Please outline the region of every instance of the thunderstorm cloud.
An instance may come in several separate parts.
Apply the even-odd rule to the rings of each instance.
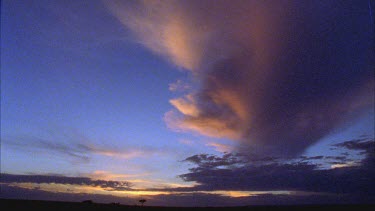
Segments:
[[[192,132],[211,137],[231,139],[237,141],[240,151],[272,154],[276,156],[290,157],[299,155],[307,148],[331,132],[373,106],[372,92],[374,83],[372,55],[373,34],[367,1],[228,1],[224,0],[212,1],[172,1],[142,1],[138,2],[106,1],[107,6],[123,25],[132,31],[137,40],[156,54],[160,55],[176,66],[190,72],[193,79],[198,82],[199,87],[180,97],[169,100],[174,109],[166,113],[165,120],[169,127],[179,131]]]

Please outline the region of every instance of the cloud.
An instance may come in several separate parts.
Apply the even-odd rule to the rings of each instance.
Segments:
[[[299,205],[303,204],[307,205],[316,204],[344,204],[345,207],[333,206],[331,207],[344,208],[350,208],[350,204],[356,204],[355,207],[358,208],[358,201],[346,196],[328,195],[285,195],[265,194],[247,197],[242,197],[232,198],[232,197],[215,194],[205,193],[185,193],[177,194],[161,194],[151,197],[147,197],[147,204],[153,206],[175,206],[173,207],[190,206],[198,207],[207,206],[230,206],[263,205]],[[28,189],[0,184],[2,199],[19,199],[38,200],[61,201],[68,201],[79,202],[90,199],[95,203],[109,203],[118,202],[124,205],[139,205],[138,201],[139,197],[116,196],[90,193],[70,193],[52,192],[35,189]],[[366,199],[359,198],[363,204],[370,204],[374,201],[366,201]]]
[[[310,192],[319,193],[352,195],[354,198],[360,196],[369,199],[375,199],[375,193],[372,188],[375,184],[375,173],[374,169],[375,163],[374,155],[375,143],[373,139],[359,139],[345,142],[335,145],[344,148],[350,146],[351,154],[360,151],[365,152],[365,157],[355,162],[349,161],[342,165],[335,168],[324,168],[317,162],[311,162],[327,159],[323,156],[306,157],[290,160],[275,158],[262,159],[250,157],[246,155],[229,154],[225,154],[221,157],[217,156],[204,154],[196,155],[186,158],[185,161],[198,165],[192,169],[187,173],[179,176],[186,181],[192,181],[200,184],[183,190],[191,190],[209,191],[218,190],[253,191],[273,191],[277,190]],[[338,162],[343,160],[340,156]]]
[[[126,179],[128,180],[131,178],[136,178],[144,175],[140,174],[118,174],[107,171],[97,170],[92,173],[86,174],[83,175],[86,176],[92,179],[101,180],[119,180],[121,181]]]
[[[227,153],[229,154],[224,154],[222,158],[217,156],[204,154],[194,155],[187,158],[184,161],[190,162],[198,165],[198,168],[209,169],[218,167],[222,166],[226,166],[226,167],[234,165],[244,164],[244,162],[242,158],[233,154]]]
[[[178,91],[183,92],[181,91],[186,91],[190,89],[191,89],[191,87],[188,83],[183,81],[180,79],[179,78],[176,82],[169,84],[169,90],[173,92]]]
[[[123,196],[121,197],[117,197],[112,195],[108,195],[89,193],[81,193],[59,192],[54,192],[36,189],[28,189],[20,187],[11,186],[6,184],[0,184],[1,191],[1,197],[4,199],[18,199],[37,200],[60,201],[66,201],[79,202],[90,199],[95,202],[108,203],[116,202],[120,202],[124,204],[129,204],[131,205],[136,204],[137,201],[132,198],[127,197]]]
[[[83,185],[95,187],[100,187],[104,189],[113,190],[129,190],[131,186],[131,183],[124,181],[97,180],[86,177],[72,177],[52,175],[18,175],[1,173],[1,183],[5,184],[16,183],[34,183],[38,184],[47,183],[61,184],[78,185]]]
[[[55,140],[51,140],[42,138],[26,136],[20,137],[2,138],[2,141],[6,147],[8,146],[13,148],[17,150],[23,150],[28,151],[32,150],[34,151],[49,152],[53,152],[78,159],[78,160],[88,162],[90,159],[89,153],[93,152],[92,151],[91,147],[82,143],[76,143],[62,142]]]
[[[224,153],[228,153],[233,151],[233,147],[228,145],[222,144],[220,143],[210,142],[206,144],[206,146],[210,146],[215,148],[216,151]]]
[[[341,143],[335,144],[332,146],[345,148],[349,150],[358,150],[363,152],[367,154],[372,154],[374,151],[374,140],[373,140],[366,138],[362,138],[360,139],[356,139],[348,141],[343,142]]]
[[[199,111],[200,113],[198,106],[197,106],[193,95],[187,95],[183,98],[174,99],[170,100],[170,102],[178,111],[185,115],[192,116],[199,116]]]
[[[334,164],[330,167],[334,169],[335,168],[342,168],[347,167],[360,166],[360,163],[355,162],[351,161],[351,162],[344,163],[340,163]]]
[[[194,119],[196,118],[187,119],[175,111],[171,110],[164,115],[164,119],[169,128],[175,131],[187,132],[185,131],[201,134],[206,136],[218,138],[227,137],[235,140],[241,138],[235,129],[230,128],[230,122],[222,121],[210,117],[204,118]]]
[[[87,139],[83,137],[78,137],[73,134],[64,134],[66,137],[63,139],[58,138],[54,139],[49,139],[36,137],[24,136],[14,137],[2,139],[5,146],[9,146],[17,150],[27,150],[25,151],[33,150],[33,151],[37,150],[43,152],[52,152],[71,157],[80,161],[88,162],[93,155],[99,155],[108,157],[112,157],[120,159],[131,159],[141,157],[147,157],[158,154],[165,153],[157,148],[149,147],[137,147],[129,146],[125,148],[117,148],[105,146],[100,146],[91,142]]]
[[[221,156],[201,154],[188,157],[184,160],[197,166],[189,169],[189,173],[179,175],[183,180],[194,182],[195,185],[184,186],[178,185],[163,185],[159,187],[155,185],[146,189],[138,188],[133,190],[131,181],[144,183],[149,182],[157,184],[158,181],[128,180],[124,181],[95,179],[87,177],[70,177],[58,175],[24,175],[2,174],[1,179],[2,198],[50,199],[69,200],[75,201],[79,198],[86,197],[101,202],[111,199],[127,204],[140,195],[147,197],[149,205],[162,206],[240,206],[257,204],[261,205],[312,204],[352,204],[373,203],[375,196],[373,188],[375,184],[375,156],[373,152],[375,145],[373,138],[362,138],[335,144],[336,150],[348,150],[343,156],[303,156],[293,159],[288,159],[273,157],[263,157],[254,155],[231,153],[225,153]],[[329,162],[334,161],[351,163],[350,156],[362,151],[363,158],[356,161],[358,165],[348,165],[337,168],[323,168],[318,162],[325,161]],[[122,178],[133,177],[136,175],[128,175],[112,174],[107,172],[99,171],[92,174],[96,178]],[[42,184],[49,184],[55,188],[47,186]],[[73,190],[64,190],[71,187]]]
[[[299,155],[308,147],[361,112],[373,106],[373,96],[374,78],[371,61],[373,38],[369,19],[367,2],[349,1],[310,2],[290,1],[230,1],[220,0],[213,3],[209,1],[150,1],[128,2],[115,1],[106,1],[106,5],[121,22],[134,33],[137,40],[145,46],[177,66],[190,71],[200,87],[187,95],[170,101],[176,109],[166,113],[165,120],[170,128],[180,131],[194,132],[206,136],[239,140],[241,152],[256,152],[288,157]]]

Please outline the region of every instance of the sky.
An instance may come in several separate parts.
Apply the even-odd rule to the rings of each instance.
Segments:
[[[147,199],[146,205],[161,206],[223,206],[348,203],[359,204],[375,202],[375,182],[374,35],[373,2],[365,0],[346,1],[196,0],[125,1],[117,0],[29,0],[2,0],[1,6],[1,198],[77,201],[90,200],[101,203],[139,204],[139,199]]]

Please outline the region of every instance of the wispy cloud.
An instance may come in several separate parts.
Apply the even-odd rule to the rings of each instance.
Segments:
[[[130,146],[119,148],[104,146],[99,145],[92,142],[87,139],[74,139],[67,138],[66,140],[58,139],[51,139],[39,138],[27,136],[21,136],[17,137],[7,138],[2,138],[3,146],[8,146],[13,148],[16,150],[21,150],[28,151],[33,150],[40,151],[43,153],[57,153],[63,155],[86,162],[90,161],[93,155],[98,155],[107,157],[111,157],[121,159],[130,159],[142,157],[149,157],[151,156],[165,154],[167,150],[162,151],[162,150],[156,148],[144,146],[145,147],[138,147]]]
[[[173,83],[169,84],[169,89],[170,91],[175,92],[180,91],[178,92],[189,91],[187,90],[191,89],[191,85],[186,82],[185,82],[180,79],[179,79]]]
[[[180,143],[185,145],[192,146],[194,143],[194,141],[186,139],[180,139],[179,141]]]
[[[118,181],[118,180],[122,181],[140,177],[146,175],[144,174],[121,174],[109,172],[109,171],[98,170],[96,171],[92,172],[94,173],[85,174],[85,177],[88,177],[95,180],[113,180]]]

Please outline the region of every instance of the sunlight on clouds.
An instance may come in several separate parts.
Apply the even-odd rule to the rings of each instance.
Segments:
[[[34,184],[36,183],[11,183],[10,186],[23,188],[28,189],[38,189],[44,191],[56,193],[74,193],[95,194],[110,195],[122,197],[134,197],[145,196],[168,195],[179,193],[184,194],[203,193],[210,194],[214,194],[231,197],[242,197],[255,196],[263,194],[272,194],[276,195],[289,194],[292,192],[288,191],[179,191],[175,191],[149,190],[145,189],[125,190],[111,190],[100,187],[95,186],[62,184],[48,183]],[[181,186],[178,184],[169,184],[170,187],[192,187],[190,186]]]
[[[210,191],[208,192],[204,192],[207,193],[216,194],[226,196],[235,198],[238,197],[242,197],[255,196],[265,194],[272,194],[276,195],[291,194],[291,192],[289,191]]]
[[[350,162],[339,164],[335,164],[331,165],[331,169],[340,168],[351,167],[360,166],[361,164],[357,162],[353,161],[350,161]]]
[[[187,132],[185,131],[194,132],[203,135],[216,138],[228,138],[238,140],[240,137],[237,131],[232,129],[227,125],[231,123],[225,121],[214,118],[207,117],[203,118],[194,118],[184,119],[180,114],[173,110],[166,112],[164,116],[164,120],[169,128],[176,131],[180,131]]]
[[[196,69],[199,63],[200,56],[197,55],[197,51],[199,55],[200,50],[194,49],[195,45],[190,45],[193,41],[194,38],[191,37],[191,31],[186,27],[186,23],[184,23],[184,20],[174,14],[169,17],[170,19],[164,28],[162,36],[163,42],[169,56],[170,56],[174,63],[178,65],[187,69],[192,70]]]
[[[126,180],[134,184],[134,190],[138,190],[153,189],[158,188],[156,189],[173,188],[179,188],[192,187],[198,183],[192,182],[191,182],[187,184],[184,182],[185,184],[179,183],[175,183],[167,182],[163,180],[156,180],[158,179],[153,180],[139,179],[136,179],[132,180]]]
[[[185,119],[181,122],[180,122],[175,125],[181,129],[185,129],[189,131],[196,132],[203,135],[211,137],[220,138],[227,138],[237,140],[241,137],[237,130],[234,129],[230,126],[228,126],[232,123],[227,121],[215,118],[207,117],[202,117],[198,118],[191,118]]]
[[[121,197],[128,197],[151,196],[149,197],[160,195],[189,194],[199,193],[219,195],[229,197],[235,198],[240,197],[249,197],[262,195],[266,194],[279,195],[293,195],[298,196],[321,195],[332,195],[332,193],[317,192],[301,191],[290,191],[286,190],[270,191],[243,191],[229,190],[199,191],[185,191],[171,190],[171,188],[186,187],[193,187],[198,184],[193,184],[183,185],[175,183],[163,183],[166,185],[162,187],[146,188],[142,188],[127,190],[117,190],[109,188],[105,188],[96,186],[82,185],[63,184],[49,183],[42,183],[38,184],[34,183],[14,183],[7,184],[10,186],[28,189],[35,189],[55,193],[85,194],[92,194],[111,195]],[[145,180],[133,180],[132,182],[136,181],[142,183],[153,183],[157,184],[157,182],[152,182]],[[162,184],[160,181],[158,186]]]
[[[349,20],[339,9],[351,8],[351,3],[342,4],[334,13],[332,9],[337,7],[337,1],[324,4],[311,4],[312,7],[301,7],[300,3],[289,1],[233,1],[217,0],[214,5],[209,1],[113,1],[108,0],[105,4],[127,29],[134,33],[135,37],[141,44],[175,65],[185,69],[192,75],[199,86],[191,94],[192,98],[182,97],[169,101],[175,107],[164,115],[168,127],[177,131],[188,132],[211,137],[237,140],[241,144],[260,153],[289,157],[298,155],[326,135],[333,131],[365,109],[362,104],[372,106],[373,80],[370,76],[368,57],[370,52],[367,47],[370,42],[367,31],[362,27],[357,28],[361,22],[359,16]],[[353,63],[344,52],[356,51],[360,49],[364,52],[352,55]],[[345,43],[345,51],[342,50],[342,41],[332,43],[332,40],[346,40],[358,40]],[[310,17],[312,11],[326,15],[318,15],[316,19]],[[313,118],[301,119],[299,115],[306,113]],[[350,67],[343,75],[339,70],[345,67]],[[355,36],[351,30],[358,31]],[[364,101],[357,105],[356,101]],[[366,86],[371,88],[361,89]]]
[[[270,54],[275,54],[277,46],[275,41],[268,36],[278,28],[278,24],[271,24],[276,21],[266,15],[266,7],[262,4],[255,2],[249,2],[244,5],[253,9],[257,12],[252,13],[241,8],[231,7],[225,2],[220,2],[213,8],[213,13],[207,13],[203,10],[196,12],[194,7],[188,8],[183,2],[173,1],[160,2],[156,1],[125,2],[107,1],[106,5],[122,24],[128,28],[135,34],[138,41],[156,53],[161,55],[176,65],[198,75],[204,73],[213,64],[221,60],[230,58],[244,47],[252,49],[255,45],[257,51],[251,55],[254,59],[250,66],[246,62],[240,63],[253,71],[258,64],[259,74],[264,71],[270,60]],[[192,94],[169,101],[181,115],[177,117],[172,117],[172,112],[165,113],[166,121],[170,128],[193,132],[203,135],[213,137],[236,139],[242,138],[244,131],[244,127],[250,123],[249,117],[250,115],[248,103],[244,101],[241,95],[246,93],[238,94],[238,90],[234,90],[227,87],[218,87],[217,91],[209,93],[210,103],[218,109],[222,108],[229,109],[231,113],[225,116],[206,115],[208,109],[200,107]],[[182,84],[177,82],[169,86],[170,91],[174,91]],[[249,60],[249,55],[245,54],[245,61]],[[215,81],[214,83],[220,85],[223,81]],[[202,9],[208,5],[203,1]],[[223,11],[227,11],[229,15],[222,15]],[[260,83],[259,76],[256,83]],[[231,44],[234,40],[236,45]],[[265,26],[272,25],[272,27]]]
[[[111,195],[123,197],[124,196],[130,196],[149,195],[168,194],[168,192],[162,191],[155,191],[133,190],[120,190],[122,191],[115,190],[111,190],[96,186],[78,185],[63,184],[47,183],[36,184],[34,183],[11,183],[10,186],[23,188],[28,189],[36,189],[49,192],[58,193],[77,193],[94,194]]]
[[[212,94],[212,96],[213,100],[216,104],[226,106],[237,116],[237,118],[243,122],[245,121],[249,121],[250,113],[249,105],[242,99],[238,91],[225,89],[221,89]]]
[[[105,156],[118,158],[123,159],[130,159],[134,158],[147,156],[147,153],[143,152],[144,151],[134,150],[125,152],[107,151],[101,150],[96,152],[97,154]]]
[[[182,98],[179,98],[170,100],[170,103],[180,112],[185,115],[195,117],[199,115],[199,108],[197,107],[196,102],[193,95],[191,94],[187,95]]]
[[[198,184],[194,182],[184,182],[178,183],[168,182],[164,180],[160,179],[142,179],[146,176],[150,176],[151,173],[135,174],[118,174],[112,173],[108,171],[94,171],[93,173],[89,174],[84,174],[84,176],[87,176],[95,180],[120,181],[123,181],[130,182],[132,188],[136,190],[142,189],[165,188],[191,187]]]
[[[98,147],[94,148],[91,149],[93,153],[98,155],[115,158],[121,159],[125,159],[127,160],[137,158],[148,158],[153,156],[158,155],[158,156],[168,154],[169,152],[165,150],[160,150],[155,148],[149,147],[138,147],[130,146],[125,149],[102,149]]]
[[[155,52],[169,59],[173,63],[178,66],[190,70],[196,70],[202,57],[203,45],[207,35],[206,30],[195,30],[186,13],[179,5],[172,2],[163,4],[158,1],[125,2],[118,4],[114,1],[106,1],[106,5],[115,15],[122,24],[130,28],[137,35],[138,39],[141,43]],[[190,43],[196,43],[193,45]]]
[[[206,146],[213,147],[214,147],[215,150],[219,152],[226,153],[232,152],[234,150],[232,146],[227,145],[219,143],[211,142],[210,142],[206,144]]]
[[[91,178],[91,179],[100,180],[108,180],[123,181],[127,180],[126,181],[130,178],[134,178],[142,176],[148,175],[147,173],[143,174],[120,174],[112,173],[108,171],[101,171],[99,170],[94,172],[90,174],[84,174],[84,176],[87,176]]]
[[[62,184],[50,183],[29,183],[31,182],[23,183],[19,183],[13,182],[15,183],[10,183],[9,186],[18,187],[28,189],[36,189],[44,191],[52,192],[57,193],[91,193],[86,191],[84,191],[88,189],[93,190],[98,190],[103,188],[83,185]],[[94,193],[95,192],[91,192],[92,193]]]

